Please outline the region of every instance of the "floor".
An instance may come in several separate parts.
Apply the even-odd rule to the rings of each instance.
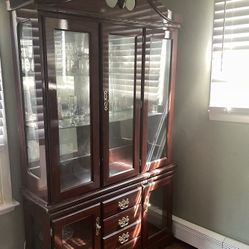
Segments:
[[[169,246],[164,249],[197,249],[185,243],[175,239],[173,243]]]

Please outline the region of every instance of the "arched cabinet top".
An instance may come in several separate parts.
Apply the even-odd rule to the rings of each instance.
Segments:
[[[166,26],[179,27],[180,22],[180,17],[170,10],[162,3],[162,0],[33,0],[34,1],[26,0],[9,0],[7,3],[9,10],[13,10],[21,8],[26,8],[29,6],[33,6],[32,8],[43,10],[47,10],[59,13],[81,15],[103,19],[134,23],[149,26],[161,27]],[[111,3],[108,5],[108,1]]]

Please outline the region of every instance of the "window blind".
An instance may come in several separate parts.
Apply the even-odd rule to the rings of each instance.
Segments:
[[[214,11],[213,42],[212,65],[212,78],[211,82],[210,105],[212,107],[224,107],[229,110],[232,108],[249,108],[249,73],[247,65],[249,64],[249,0],[214,0]]]

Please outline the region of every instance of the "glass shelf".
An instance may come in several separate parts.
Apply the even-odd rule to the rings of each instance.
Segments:
[[[82,115],[76,115],[73,117],[64,118],[60,120],[59,121],[59,128],[62,129],[75,128],[79,127],[90,126],[90,116],[89,114],[84,116]]]

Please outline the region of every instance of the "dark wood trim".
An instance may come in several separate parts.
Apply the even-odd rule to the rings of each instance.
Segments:
[[[43,248],[50,249],[52,249],[51,240],[50,228],[51,224],[50,223],[50,219],[46,211],[31,200],[26,198],[24,198],[23,206],[24,206],[25,227],[26,239],[26,248],[29,249],[34,249],[35,247],[35,240],[38,235],[39,234],[34,234],[38,231],[35,230],[38,228],[40,229],[40,237],[42,234],[43,242]]]
[[[76,222],[75,230],[81,230],[81,226],[85,217],[90,217],[93,228],[88,230],[92,235],[95,244],[93,249],[112,248],[114,244],[121,249],[141,248],[156,249],[161,248],[170,241],[172,234],[172,182],[176,166],[172,162],[172,141],[176,68],[176,60],[177,34],[179,26],[176,16],[157,0],[136,0],[136,7],[133,11],[117,8],[108,8],[104,0],[74,0],[70,1],[62,0],[33,0],[34,5],[29,4],[22,8],[12,11],[13,45],[16,56],[17,86],[17,108],[19,121],[22,169],[24,186],[23,190],[27,249],[35,248],[34,241],[38,234],[43,236],[42,249],[62,248],[62,227]],[[91,34],[90,41],[90,90],[91,124],[87,126],[90,130],[91,142],[91,156],[83,156],[79,153],[60,157],[59,148],[59,123],[57,107],[57,95],[55,59],[54,29],[76,32],[86,32]],[[47,186],[46,193],[42,193],[37,190],[38,179],[31,179],[27,171],[28,164],[25,138],[24,115],[24,102],[22,98],[22,91],[19,54],[16,21],[23,21],[27,17],[35,21],[35,33],[40,41],[35,41],[34,45],[39,46],[41,57],[42,99],[38,103],[44,107],[44,119],[45,138],[40,141],[46,150],[46,174]],[[161,159],[146,164],[148,125],[148,102],[145,95],[147,77],[148,72],[147,61],[151,53],[149,40],[152,36],[171,40],[171,60],[167,64],[170,68],[168,111],[167,124],[167,138],[165,145],[167,152]],[[127,132],[127,136],[118,129],[113,132],[118,144],[109,150],[109,112],[103,109],[104,97],[103,91],[107,90],[107,106],[109,97],[108,40],[108,34],[126,35],[135,39],[135,73],[130,73],[129,82],[121,83],[129,89],[129,103],[132,98],[132,90],[134,90],[133,103],[133,118],[130,110],[129,119],[131,124],[127,127],[133,126],[133,134]],[[147,197],[151,196],[152,190],[165,186],[165,191],[163,197],[166,223],[163,229],[149,238],[148,231]],[[81,166],[91,161],[92,182],[61,191],[60,165],[61,161],[71,167],[77,161]],[[109,177],[109,153],[112,162],[119,162],[132,164],[134,168]],[[99,216],[101,225],[109,225],[97,236],[95,235],[97,218]],[[121,227],[116,223],[126,215],[132,218],[127,226]],[[130,232],[130,238],[120,247],[119,236],[127,235],[123,233]],[[85,132],[76,128],[78,137],[85,137]],[[34,228],[36,223],[42,230],[37,233]],[[14,2],[25,2],[25,0],[8,0]],[[127,155],[133,155],[132,161]],[[134,212],[133,206],[139,207]],[[156,53],[158,59],[160,54]],[[125,160],[114,160],[121,158]]]
[[[53,108],[49,108],[48,114],[50,125],[49,143],[50,145],[50,161],[52,172],[53,180],[52,202],[61,200],[82,194],[89,191],[96,189],[100,186],[99,149],[99,112],[98,107],[99,91],[98,84],[99,86],[98,56],[98,23],[94,22],[88,22],[81,18],[81,22],[70,19],[64,19],[67,23],[68,27],[62,28],[65,30],[79,32],[88,32],[90,35],[90,96],[91,118],[91,157],[92,177],[92,181],[82,186],[78,186],[61,193],[59,161],[60,161],[59,154],[59,137],[58,120],[57,101],[56,86],[54,54],[53,33],[54,29],[60,30],[59,21],[62,19],[58,19],[56,17],[44,17],[44,25],[46,25],[46,45],[47,53],[50,57],[46,59],[48,64],[47,69],[48,98],[48,106],[53,106]]]
[[[139,28],[134,28],[123,25],[114,24],[110,25],[111,24],[104,23],[102,26],[101,31],[103,55],[102,62],[103,68],[106,64],[105,62],[108,61],[108,35],[113,33],[118,35],[120,31],[124,31],[130,30],[129,35],[134,36],[136,42],[135,53],[134,83],[133,108],[133,169],[113,176],[109,176],[109,111],[105,111],[103,106],[103,92],[102,95],[102,140],[103,150],[102,154],[103,160],[103,180],[104,186],[112,184],[128,178],[136,176],[139,172],[139,159],[140,143],[139,145],[140,137],[139,129],[140,127],[140,97],[138,100],[136,91],[137,89],[137,84],[141,85],[140,80],[141,82],[141,75],[137,75],[142,71],[137,69],[138,64],[142,64],[142,60],[138,63],[138,58],[142,58],[142,54],[139,54],[138,55],[138,51],[142,51],[142,38],[143,30]],[[103,77],[103,88],[102,92],[107,91],[108,95],[108,106],[109,104],[109,81],[107,80],[109,77],[107,72],[109,68],[104,68],[102,77]],[[141,44],[140,48],[138,44]],[[140,39],[140,41],[137,40]]]
[[[13,11],[11,16],[13,49],[14,65],[16,72],[15,76],[17,84],[16,85],[17,109],[19,123],[18,128],[19,139],[20,145],[20,152],[22,172],[22,179],[24,179],[24,184],[26,184],[26,187],[31,189],[38,196],[48,202],[47,182],[47,178],[46,167],[43,167],[44,172],[43,179],[34,176],[28,169],[28,163],[27,146],[26,137],[24,109],[23,86],[21,74],[22,74],[20,53],[20,33],[19,28],[24,22],[29,21],[29,17],[25,17],[21,18],[25,21],[19,21],[18,18],[20,19],[16,12]],[[41,160],[43,159],[40,159],[40,171],[42,167]],[[42,190],[41,186],[42,180],[44,187]],[[42,51],[40,51],[40,55],[42,56]],[[40,138],[38,143],[41,143]],[[43,161],[44,165],[46,163]]]
[[[177,30],[171,30],[172,49],[171,56],[170,84],[169,93],[169,101],[168,106],[170,107],[168,117],[168,131],[167,142],[168,158],[167,163],[172,163],[172,159],[173,139],[173,131],[174,111],[174,107],[175,93],[176,73],[177,53],[178,38],[178,34]]]
[[[101,247],[101,235],[100,230],[98,233],[97,230],[97,223],[96,221],[98,218],[100,223],[100,203],[95,205],[87,208],[70,214],[57,219],[52,220],[53,234],[54,241],[53,242],[53,248],[55,249],[59,249],[63,248],[62,237],[62,231],[64,226],[73,224],[74,223],[83,220],[87,218],[91,218],[93,227],[93,230],[89,232],[93,235],[92,236],[93,249],[100,249]]]
[[[169,83],[168,102],[168,113],[166,122],[167,132],[167,137],[165,145],[166,157],[150,162],[146,162],[147,154],[147,142],[148,120],[148,102],[145,98],[143,95],[142,122],[142,129],[141,133],[143,134],[141,142],[142,146],[141,149],[142,171],[143,172],[152,170],[163,167],[165,165],[172,163],[172,136],[173,130],[174,108],[175,85],[176,79],[176,67],[177,45],[177,30],[173,29],[169,29],[165,32],[169,32],[171,34],[165,39],[171,40],[172,44],[171,45],[171,50]],[[153,36],[155,34],[160,36],[160,31],[162,39],[164,39],[164,30],[151,30],[147,29],[146,42],[148,42]],[[145,74],[149,70],[145,68]],[[145,88],[145,82],[142,87]],[[148,47],[147,43],[145,46]],[[144,93],[144,88],[143,91]]]
[[[154,245],[158,246],[158,241],[163,239],[164,238],[166,239],[161,246],[163,248],[168,241],[168,240],[172,235],[172,195],[173,197],[172,193],[173,181],[172,183],[173,176],[169,176],[162,179],[160,179],[156,181],[151,181],[146,185],[145,185],[143,194],[144,198],[143,207],[143,232],[142,230],[143,236],[143,248],[149,248],[147,249],[153,248],[153,244]],[[163,201],[163,207],[162,207],[167,216],[166,225],[166,227],[160,231],[154,234],[153,236],[149,237],[148,216],[148,212],[147,210],[149,206],[149,202],[151,194],[153,191],[162,187],[166,187],[167,189],[167,193],[168,193]]]
[[[75,210],[84,208],[88,206],[93,205],[97,202],[100,202],[109,198],[111,198],[123,193],[124,193],[148,183],[154,180],[158,180],[173,175],[176,167],[173,163],[164,168],[160,168],[160,171],[156,170],[152,171],[148,174],[147,172],[141,176],[135,178],[129,179],[126,181],[110,186],[85,194],[79,198],[70,199],[60,203],[54,204],[48,206],[47,203],[36,197],[37,196],[28,191],[23,191],[24,197],[31,200],[47,212],[51,217],[55,216],[56,217],[60,216],[65,213],[69,213]]]

